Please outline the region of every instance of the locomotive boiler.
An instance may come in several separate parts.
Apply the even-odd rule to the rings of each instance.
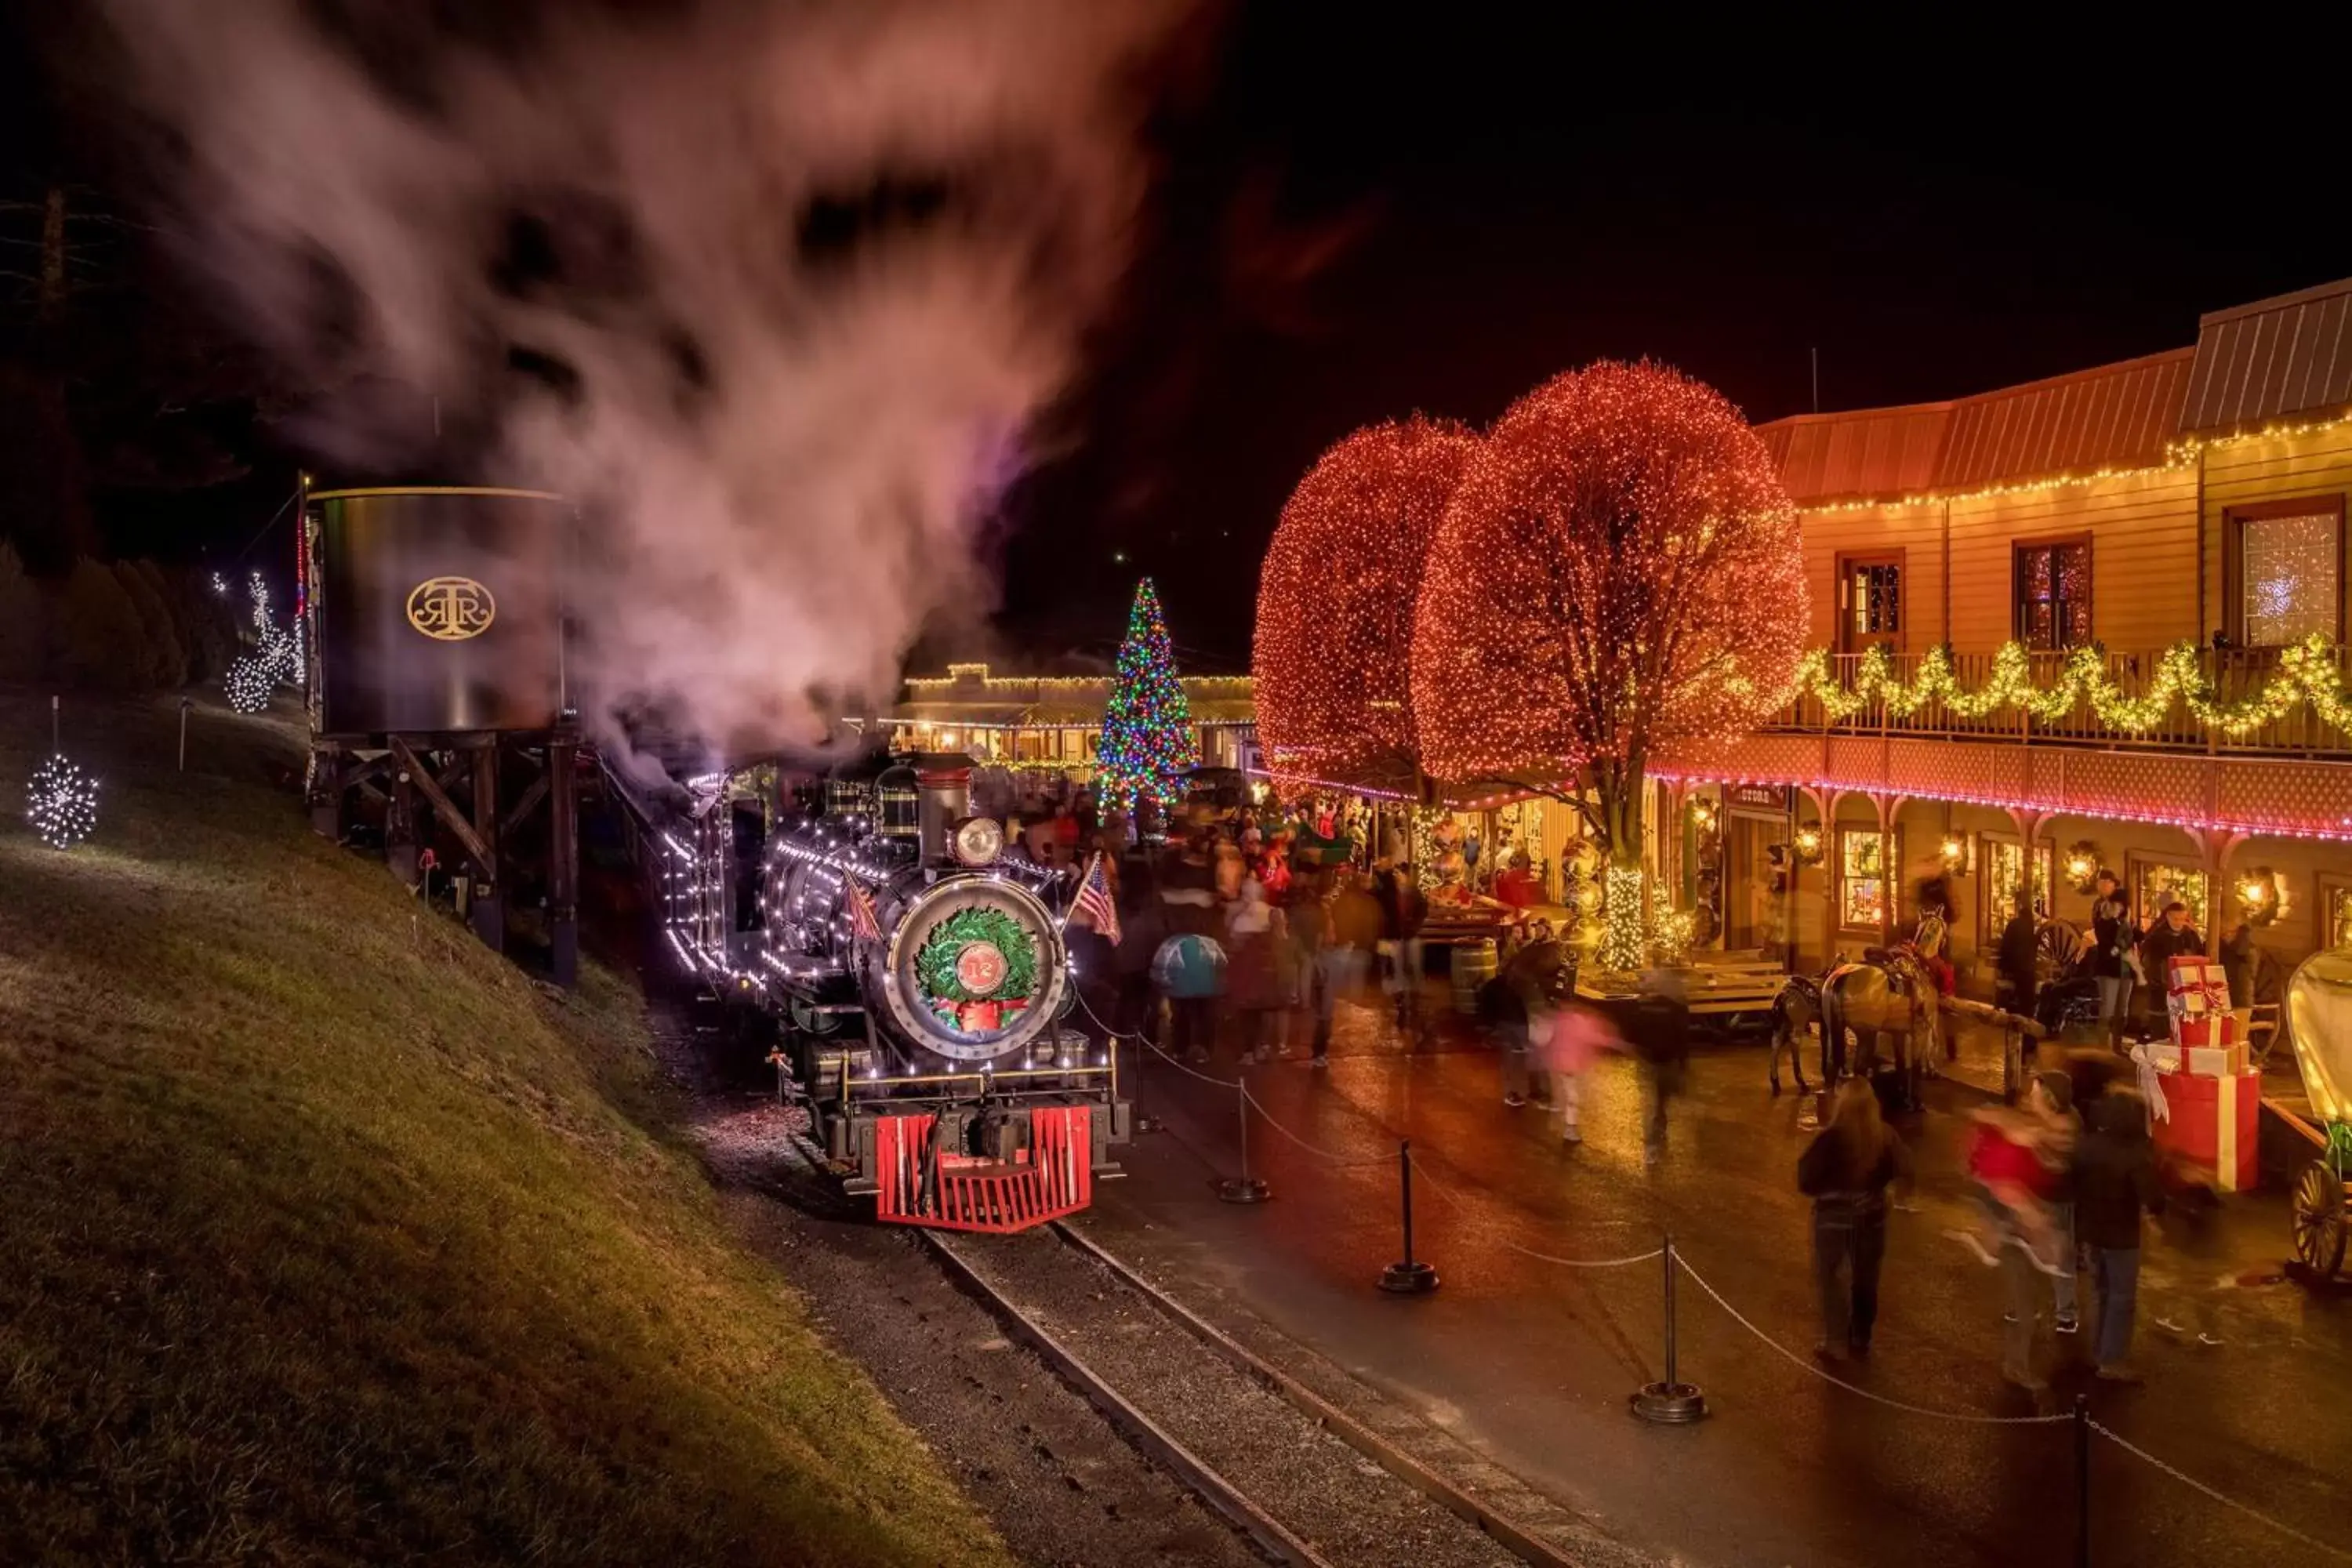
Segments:
[[[778,1031],[772,1057],[852,1192],[874,1195],[881,1219],[954,1228],[1012,1231],[1086,1207],[1097,1178],[1118,1173],[1109,1150],[1128,1139],[1128,1105],[1118,1098],[1116,1061],[1070,1022],[1076,994],[1061,928],[1076,873],[1035,865],[1008,843],[1002,824],[968,812],[969,758],[936,754],[875,762],[794,787],[786,769],[764,765],[698,780],[689,837],[667,834],[663,883],[671,941],[681,959],[727,997],[772,1016]]]

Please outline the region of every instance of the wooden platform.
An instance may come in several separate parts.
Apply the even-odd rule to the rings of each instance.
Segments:
[[[1768,959],[1752,951],[1696,954],[1691,964],[1672,971],[1683,986],[1693,1016],[1723,1016],[1769,1012],[1787,978],[1780,961]],[[1588,1000],[1605,1001],[1628,998],[1639,993],[1640,972],[1580,971],[1576,994]]]

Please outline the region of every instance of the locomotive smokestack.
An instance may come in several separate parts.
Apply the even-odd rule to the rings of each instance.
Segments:
[[[915,761],[919,791],[919,852],[925,864],[948,864],[954,858],[949,839],[954,824],[969,815],[969,784],[973,763],[969,754],[958,753],[923,753]]]

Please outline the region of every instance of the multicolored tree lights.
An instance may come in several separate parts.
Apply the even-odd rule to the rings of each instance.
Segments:
[[[60,754],[53,754],[36,770],[28,783],[26,817],[35,833],[50,847],[62,850],[73,847],[95,829],[99,784]]]
[[[1185,788],[1184,773],[1193,765],[1197,752],[1187,700],[1174,667],[1160,602],[1150,578],[1139,581],[1118,659],[1097,752],[1097,794],[1105,808],[1133,813],[1147,800],[1168,804],[1182,798]]]
[[[1410,786],[1421,755],[1410,703],[1410,645],[1424,558],[1477,438],[1460,425],[1416,417],[1360,429],[1327,451],[1292,492],[1270,544],[1260,584],[1253,658],[1258,740],[1276,776],[1375,779]]]
[[[1639,895],[1645,766],[1657,749],[1678,741],[1731,737],[1749,728],[1795,680],[1807,618],[1798,516],[1769,456],[1737,410],[1714,389],[1662,365],[1604,362],[1555,377],[1517,402],[1475,450],[1432,545],[1417,605],[1411,671],[1412,704],[1425,767],[1446,780],[1583,778],[1600,802],[1594,824],[1610,857],[1607,896],[1613,906]],[[1644,921],[1632,910],[1611,910],[1599,961],[1617,969],[1639,963]]]

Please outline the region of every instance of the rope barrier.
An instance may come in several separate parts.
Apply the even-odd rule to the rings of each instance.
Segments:
[[[2352,1551],[2308,1535],[2199,1480],[2130,1442],[2093,1417],[2087,1423],[2093,1431],[2138,1458],[2210,1499],[2235,1510],[2289,1538],[2340,1560],[2352,1561]]]
[[[1259,1114],[1268,1126],[1296,1145],[1338,1166],[1357,1167],[1389,1163],[1395,1156],[1387,1152],[1368,1156],[1346,1156],[1324,1149],[1284,1127],[1244,1085],[1242,1089],[1243,1097]]]
[[[1507,1248],[1535,1259],[1565,1267],[1600,1268],[1622,1267],[1655,1259],[1662,1256],[1664,1248],[1660,1247],[1627,1257],[1601,1259],[1566,1258],[1543,1252],[1519,1245],[1507,1237],[1497,1237],[1497,1240]],[[1467,1209],[1468,1197],[1433,1177],[1426,1165],[1416,1161],[1415,1173],[1421,1179],[1458,1208]]]
[[[1135,1038],[1170,1065],[1197,1080],[1228,1089],[1242,1089],[1245,1092],[1245,1087],[1240,1079],[1223,1079],[1201,1071],[1163,1049],[1147,1037],[1138,1034]]]
[[[1784,1358],[1822,1380],[1874,1402],[1912,1414],[1968,1424],[1995,1426],[2035,1426],[2071,1422],[2074,1417],[2066,1414],[2023,1416],[2000,1416],[1942,1410],[1894,1399],[1835,1376],[1808,1358],[1788,1349],[1741,1313],[1678,1253],[1675,1259],[1685,1273],[1732,1319]]]

